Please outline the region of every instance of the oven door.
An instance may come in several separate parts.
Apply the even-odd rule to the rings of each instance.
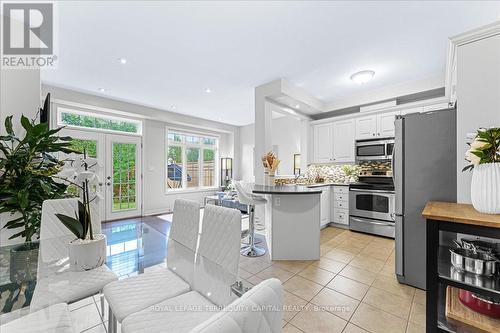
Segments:
[[[394,214],[395,193],[391,191],[377,190],[372,190],[350,189],[349,200],[349,215],[354,216],[389,221],[395,221]]]
[[[356,159],[361,161],[366,160],[382,160],[387,159],[386,141],[368,141],[364,142],[356,142]]]

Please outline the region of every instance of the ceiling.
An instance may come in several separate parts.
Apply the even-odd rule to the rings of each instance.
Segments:
[[[41,80],[45,83],[231,124],[242,125],[254,122],[254,87],[279,78],[285,78],[326,103],[382,87],[419,80],[438,75],[444,76],[448,37],[491,22],[500,18],[500,2],[409,1],[328,2],[324,1],[254,2],[200,2],[118,1],[59,2],[58,69],[43,70]],[[363,85],[354,84],[349,78],[353,72],[370,68],[377,73],[373,80]],[[117,60],[123,56],[128,62],[123,65]]]

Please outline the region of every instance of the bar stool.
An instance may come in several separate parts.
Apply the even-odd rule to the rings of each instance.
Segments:
[[[252,192],[250,184],[240,181],[238,182],[235,182],[236,192],[237,190],[238,198],[239,202],[248,205],[249,225],[249,231],[248,235],[249,239],[249,245],[243,247],[240,252],[242,256],[251,257],[258,257],[264,255],[267,251],[263,248],[255,246],[255,206],[267,203],[266,199],[260,196],[254,195]]]

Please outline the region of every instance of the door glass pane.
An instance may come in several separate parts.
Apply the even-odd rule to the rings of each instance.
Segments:
[[[167,188],[182,188],[182,148],[179,146],[168,146],[167,157]]]
[[[387,213],[389,212],[389,198],[385,196],[370,194],[357,194],[356,197],[356,209],[361,210],[374,212]]]
[[[207,187],[210,186],[214,186],[215,184],[215,150],[211,149],[204,149],[203,152],[203,186]]]
[[[113,204],[112,211],[114,212],[123,210],[134,209],[136,208],[136,198],[135,194],[136,180],[136,144],[112,142],[113,151],[112,154],[113,165],[113,169],[112,173],[113,177]]]
[[[200,148],[186,148],[186,158],[187,162],[186,167],[187,175],[187,187],[199,187],[199,162]]]

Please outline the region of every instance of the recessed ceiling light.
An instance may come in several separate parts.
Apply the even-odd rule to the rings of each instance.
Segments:
[[[102,88],[98,88],[99,92],[104,93],[105,92],[105,88],[101,87]]]
[[[300,109],[300,105],[298,103],[297,105],[296,103],[295,108]]]
[[[127,63],[127,59],[122,57],[123,58],[120,58],[118,59],[121,64],[126,64]]]
[[[210,88],[206,88],[205,91],[207,93],[211,93],[212,92]]]
[[[172,105],[171,108],[173,110],[177,109],[176,108],[176,106]]]
[[[374,77],[375,73],[374,71],[370,70],[364,70],[359,72],[358,72],[351,75],[350,79],[354,82],[359,84],[363,84],[368,82],[369,81]]]

